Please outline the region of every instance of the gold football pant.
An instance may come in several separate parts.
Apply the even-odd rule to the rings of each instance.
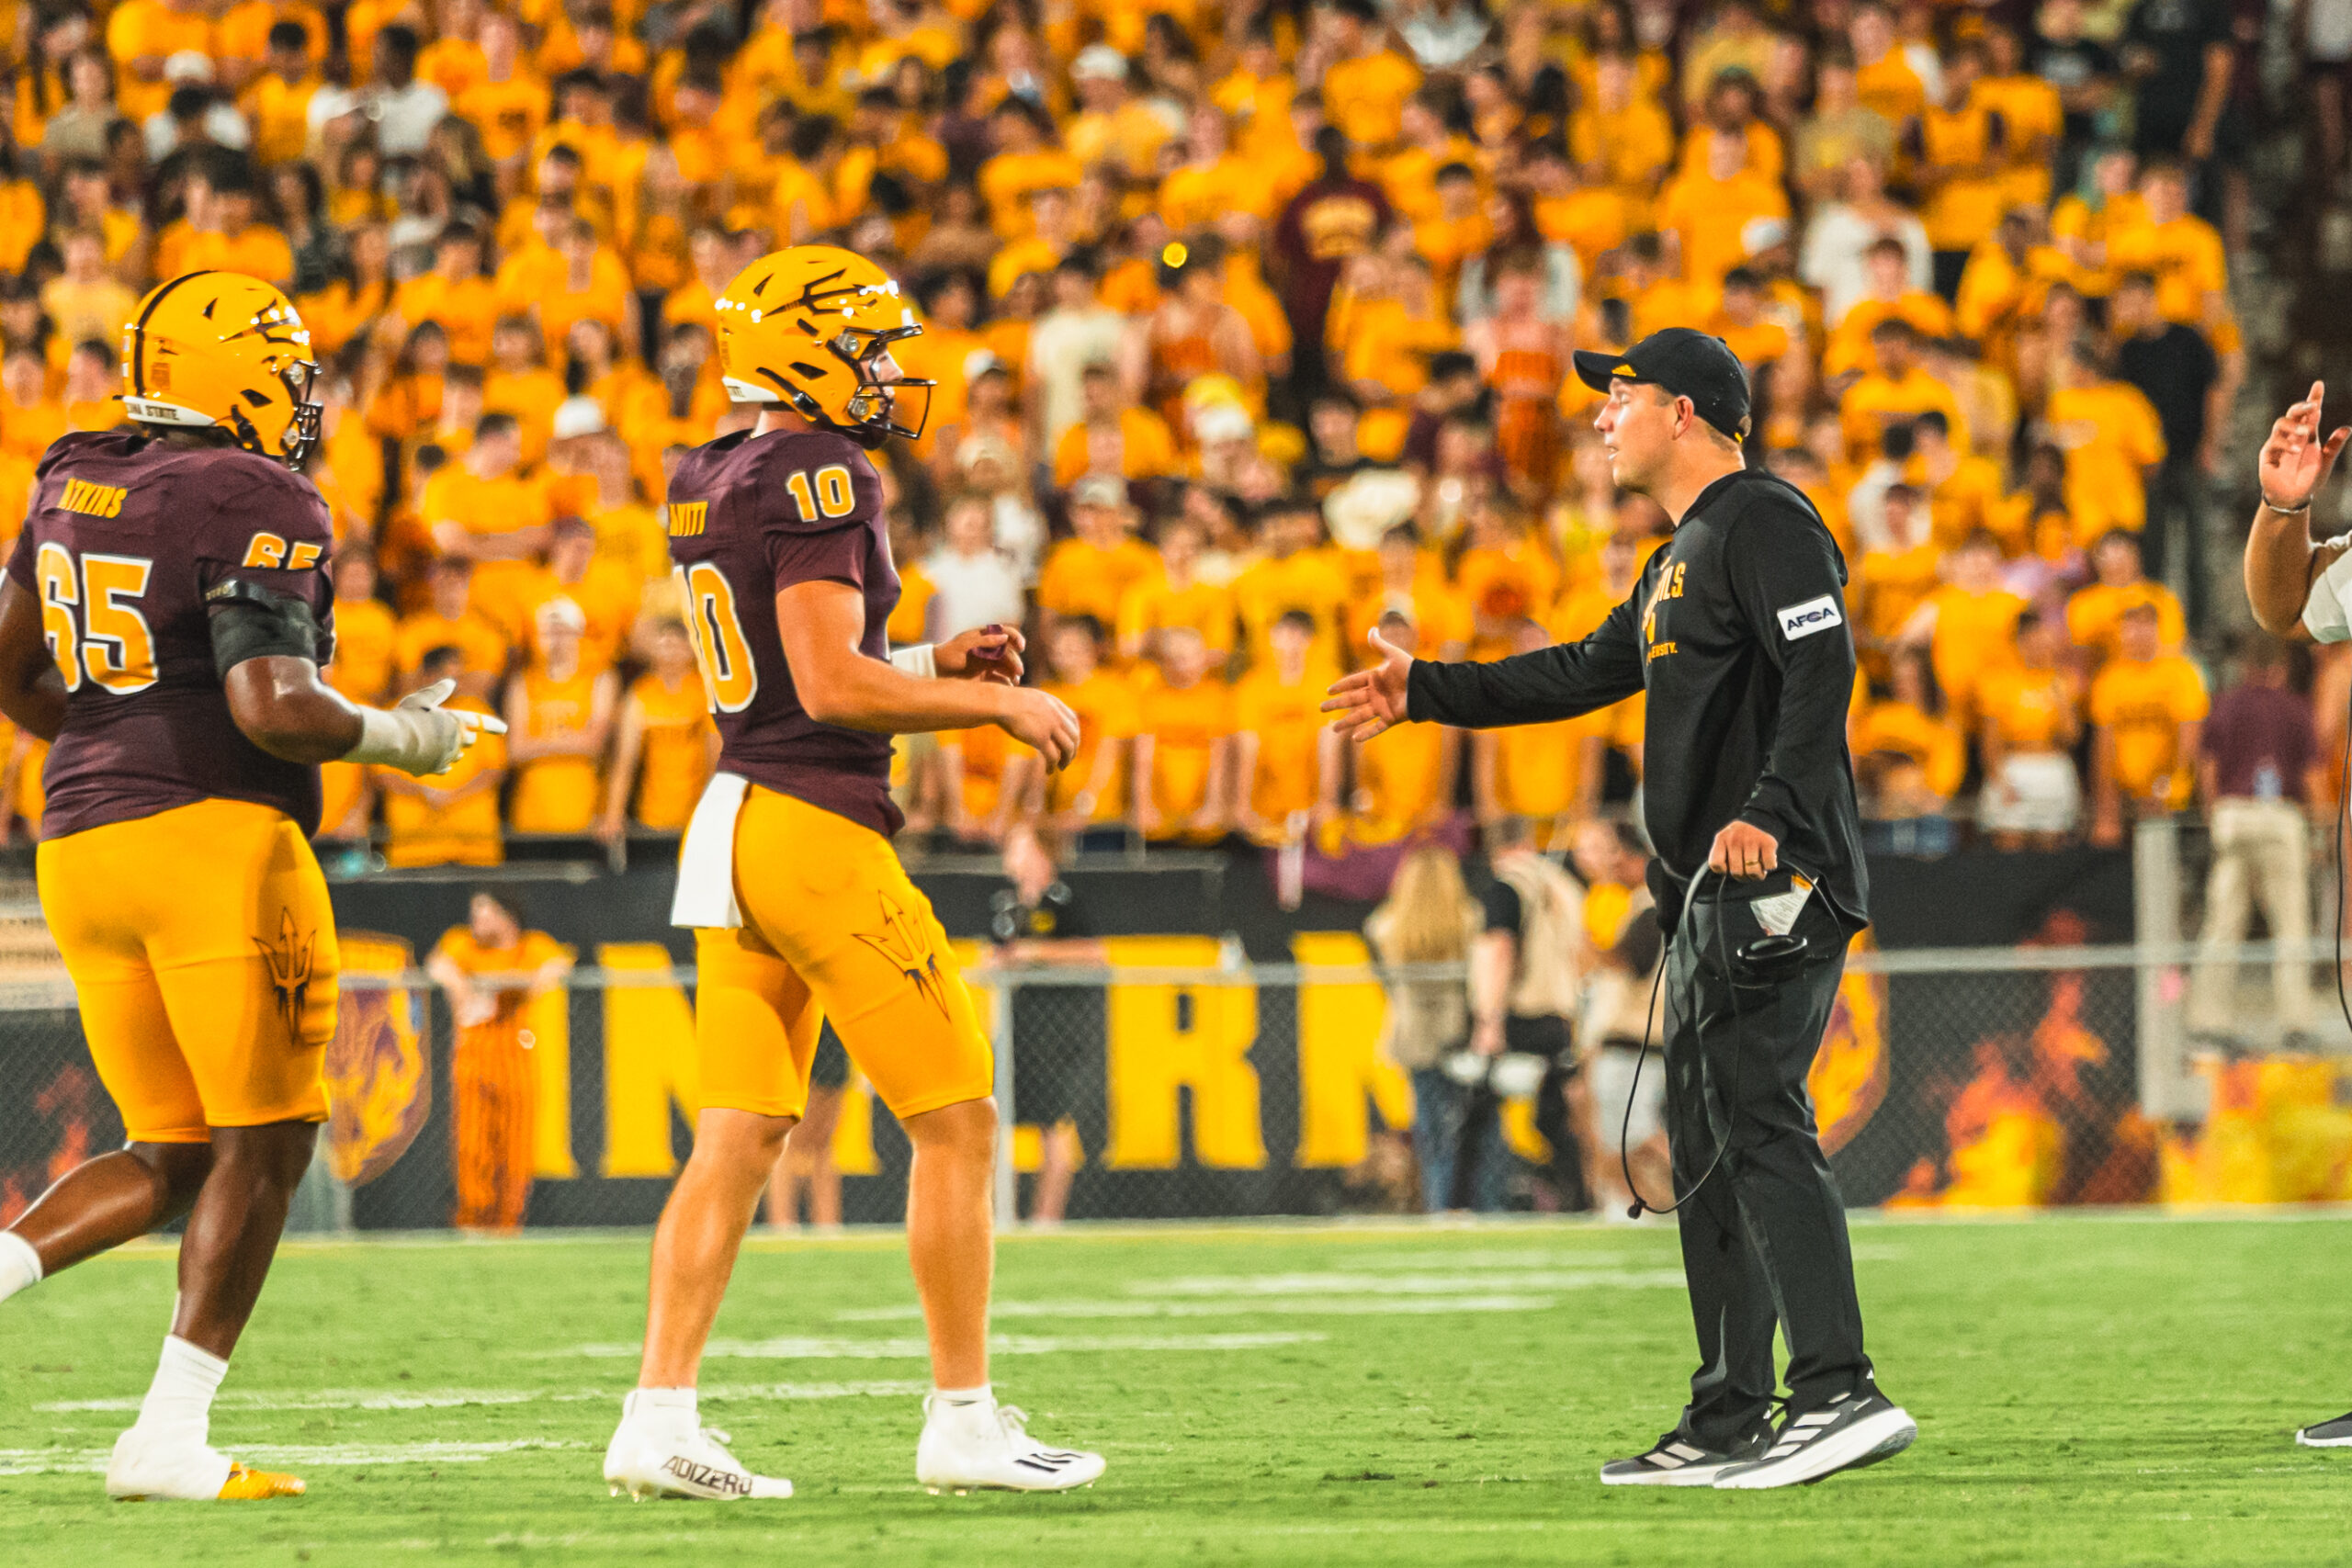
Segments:
[[[210,1129],[327,1118],[321,1067],[335,1025],[340,953],[325,882],[297,823],[271,807],[215,798],[44,841],[36,853],[43,912],[74,986],[92,1059],[133,1142],[207,1143]]]

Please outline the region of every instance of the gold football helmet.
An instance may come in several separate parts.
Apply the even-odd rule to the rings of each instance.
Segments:
[[[320,368],[311,356],[311,337],[290,300],[277,288],[250,276],[224,271],[200,271],[177,276],[150,291],[124,328],[122,401],[131,420],[146,425],[228,429],[238,446],[296,468],[320,434],[322,409],[311,397]]]
[[[919,437],[927,421],[933,381],[903,378],[889,355],[889,344],[921,333],[892,279],[877,265],[845,249],[802,244],[769,254],[746,266],[717,301],[717,344],[727,390],[737,402],[777,403],[870,449],[892,436]],[[912,392],[922,395],[910,418],[903,411]]]

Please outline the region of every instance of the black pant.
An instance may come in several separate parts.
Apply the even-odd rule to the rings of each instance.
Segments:
[[[2209,483],[2194,451],[2175,450],[2149,473],[2146,492],[2147,517],[2142,537],[2143,570],[2150,580],[2165,581],[2177,556],[2182,584],[2184,615],[2192,635],[2203,632],[2209,612],[2204,552],[2205,502]]]
[[[1688,1193],[1708,1170],[1719,1139],[1729,1139],[1722,1164],[1679,1212],[1680,1240],[1701,1358],[1679,1429],[1687,1439],[1715,1450],[1734,1446],[1766,1417],[1774,1391],[1773,1333],[1777,1322],[1791,1351],[1787,1380],[1794,1410],[1815,1409],[1871,1381],[1842,1201],[1816,1137],[1805,1079],[1832,1010],[1843,969],[1845,939],[1817,897],[1805,904],[1794,929],[1810,945],[1802,972],[1764,990],[1740,989],[1737,1023],[1717,936],[1728,956],[1762,933],[1743,887],[1726,901],[1694,899],[1684,909],[1669,945],[1665,979],[1666,1117],[1678,1190]]]

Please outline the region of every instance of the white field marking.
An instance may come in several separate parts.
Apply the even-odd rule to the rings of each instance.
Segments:
[[[721,1384],[704,1387],[698,1395],[702,1401],[794,1401],[856,1397],[899,1397],[920,1396],[932,1392],[933,1384],[928,1379],[917,1380],[883,1380],[841,1382]]]
[[[991,1336],[989,1348],[996,1355],[1023,1355],[1102,1352],[1221,1352],[1320,1342],[1328,1337],[1318,1333],[1264,1332],[1163,1336],[1046,1337]],[[714,1340],[704,1352],[709,1358],[797,1359],[925,1359],[931,1351],[922,1338],[860,1339],[786,1337],[763,1340]],[[642,1353],[640,1343],[593,1343],[546,1354],[605,1359],[636,1359]]]
[[[1558,1304],[1553,1296],[1497,1295],[1384,1299],[1357,1297],[1177,1301],[1082,1300],[992,1303],[991,1318],[1195,1318],[1266,1315],[1423,1315],[1454,1313],[1516,1313],[1545,1311]],[[920,1306],[908,1304],[836,1312],[836,1322],[885,1322],[920,1319]]]
[[[1461,1295],[1464,1282],[1458,1274],[1385,1274],[1360,1271],[1230,1275],[1199,1275],[1133,1281],[1125,1288],[1129,1295],[1143,1297],[1247,1297],[1318,1295],[1403,1296],[1419,1295]],[[1508,1275],[1498,1270],[1479,1279],[1478,1284],[1502,1289],[1566,1290],[1597,1286],[1645,1288],[1684,1285],[1680,1269],[1645,1270],[1528,1270]]]
[[[544,1400],[567,1401],[609,1397],[597,1390],[573,1392],[461,1389],[393,1390],[331,1389],[325,1390],[252,1391],[225,1390],[214,1397],[215,1410],[290,1411],[346,1409],[385,1411],[522,1404]],[[143,1402],[136,1396],[41,1403],[32,1408],[40,1413],[111,1412],[137,1411]]]
[[[1345,1261],[1350,1269],[1362,1270],[1425,1269],[1512,1272],[1545,1269],[1586,1270],[1657,1262],[1672,1258],[1672,1234],[1659,1229],[1660,1247],[1637,1254],[1596,1250],[1537,1247],[1520,1249],[1417,1250],[1387,1252],[1351,1251]],[[1849,1249],[1856,1260],[1879,1261],[1904,1260],[1909,1253],[1898,1245],[1855,1245]]]
[[[446,1441],[397,1444],[353,1444],[306,1446],[239,1446],[239,1455],[250,1462],[267,1468],[345,1467],[401,1464],[482,1462],[495,1456],[524,1450],[586,1449],[588,1443],[525,1439],[497,1441]],[[0,1475],[105,1472],[112,1456],[110,1449],[0,1449]]]
[[[215,1397],[214,1409],[272,1412],[322,1410],[392,1411],[515,1405],[537,1403],[591,1403],[620,1400],[620,1390],[413,1390],[225,1391]],[[701,1391],[705,1400],[772,1401],[819,1400],[847,1397],[918,1395],[929,1392],[930,1383],[910,1379],[854,1382],[788,1382],[715,1386]],[[38,1413],[57,1414],[135,1412],[142,1406],[139,1397],[40,1403],[32,1407]]]

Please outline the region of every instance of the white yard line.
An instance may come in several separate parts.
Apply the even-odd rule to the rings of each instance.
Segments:
[[[447,1441],[392,1444],[375,1443],[296,1446],[239,1446],[236,1457],[264,1467],[304,1468],[437,1463],[470,1463],[521,1450],[587,1449],[589,1443],[515,1439],[501,1441]],[[0,1449],[0,1475],[106,1472],[111,1449]]]
[[[1225,1352],[1319,1342],[1328,1337],[1317,1333],[1268,1332],[1164,1336],[1046,1337],[991,1336],[990,1351],[1001,1356],[1105,1352]],[[760,1340],[714,1340],[706,1350],[706,1358],[797,1359],[926,1359],[930,1352],[922,1338],[861,1339],[790,1337]],[[588,1344],[546,1354],[596,1359],[637,1359],[642,1351],[639,1342]]]
[[[1459,1296],[1466,1283],[1458,1273],[1390,1274],[1363,1271],[1330,1271],[1228,1275],[1199,1275],[1130,1281],[1125,1288],[1129,1296],[1143,1297],[1366,1296]],[[1488,1271],[1476,1280],[1479,1286],[1501,1290],[1569,1290],[1595,1287],[1645,1288],[1683,1285],[1680,1269],[1646,1270],[1593,1269]]]
[[[214,1409],[267,1412],[325,1410],[395,1411],[558,1403],[619,1402],[623,1390],[516,1390],[447,1389],[417,1391],[355,1390],[287,1391],[225,1391],[216,1397]],[[852,1382],[793,1382],[718,1385],[701,1390],[705,1401],[793,1401],[875,1396],[896,1397],[920,1395],[930,1391],[928,1381],[888,1380]],[[31,1407],[40,1414],[130,1413],[141,1407],[140,1397],[46,1402]]]
[[[1544,1311],[1558,1304],[1555,1297],[1495,1294],[1476,1296],[1382,1298],[1359,1296],[1231,1300],[1142,1301],[1125,1300],[1078,1300],[993,1303],[990,1307],[991,1318],[1175,1319],[1265,1315],[1424,1315],[1457,1313],[1521,1313]],[[920,1319],[920,1306],[911,1304],[843,1311],[833,1315],[840,1322],[885,1322]]]

